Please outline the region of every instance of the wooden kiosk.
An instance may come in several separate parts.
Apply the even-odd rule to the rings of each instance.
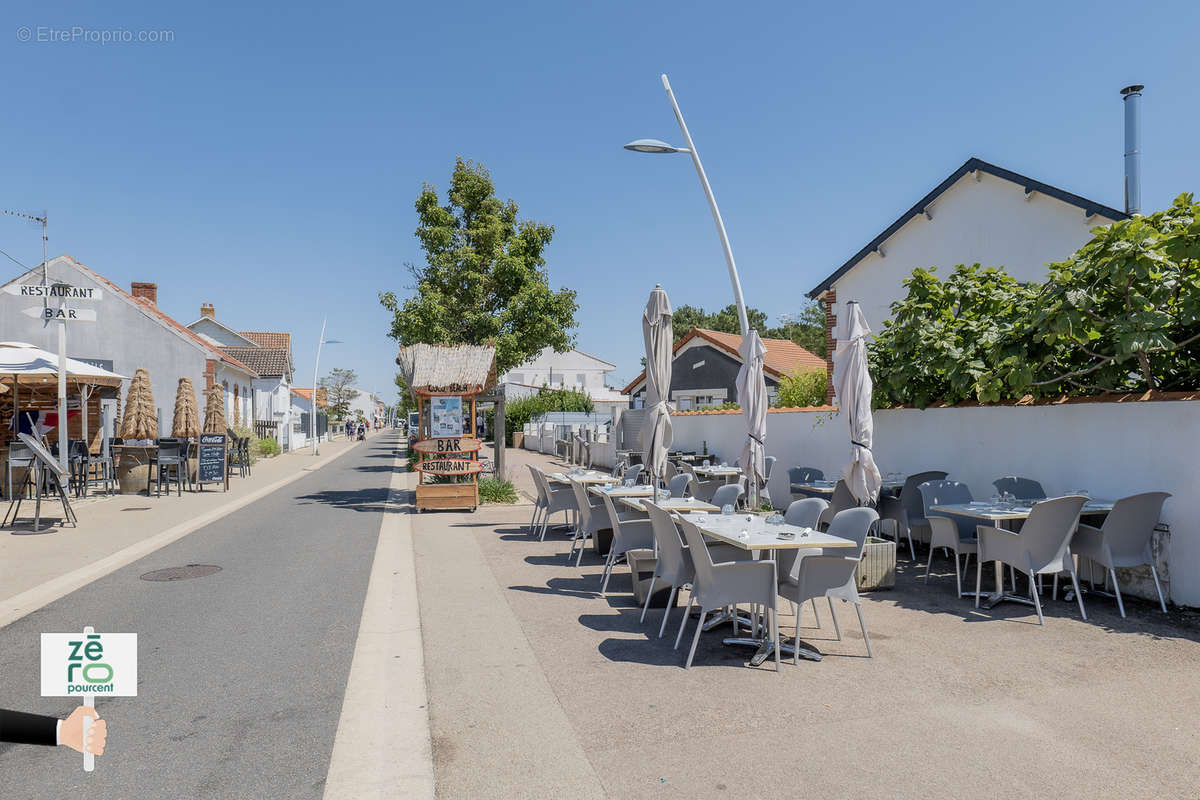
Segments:
[[[419,426],[414,447],[417,457],[418,483],[416,487],[416,507],[419,512],[429,509],[476,509],[478,505],[478,475],[481,470],[479,454],[482,444],[476,422],[476,397],[496,384],[495,349],[489,346],[440,346],[417,344],[401,349],[396,360],[418,406]]]

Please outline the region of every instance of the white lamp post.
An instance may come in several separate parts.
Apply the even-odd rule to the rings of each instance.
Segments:
[[[328,340],[324,338],[327,316],[323,321],[314,367],[314,377],[312,395],[310,407],[310,434],[313,439],[313,456],[318,455],[318,438],[316,430],[316,420],[318,405],[318,390],[319,360],[323,344],[336,344],[342,342],[338,340]]]
[[[671,89],[667,76],[663,74],[661,79],[686,143],[686,147],[677,147],[655,139],[639,139],[624,145],[625,149],[637,152],[658,154],[671,153],[685,153],[690,154],[708,201],[719,235],[728,268],[739,319],[742,337],[746,337],[749,333],[748,319],[743,299],[739,276],[729,240],[712,190],[678,104]]]

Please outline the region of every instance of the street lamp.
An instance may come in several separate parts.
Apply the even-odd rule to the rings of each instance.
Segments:
[[[310,410],[310,435],[313,439],[313,455],[318,456],[318,438],[316,430],[316,423],[318,404],[318,386],[319,362],[322,346],[326,344],[334,344],[343,343],[339,340],[325,339],[326,317],[323,321],[314,367],[314,377]]]
[[[686,143],[686,147],[677,147],[656,139],[639,139],[624,145],[625,149],[640,153],[663,154],[685,153],[690,154],[708,201],[719,235],[727,264],[738,314],[742,337],[748,336],[749,330],[748,320],[742,294],[740,280],[729,240],[715,198],[698,154],[668,80],[664,73],[661,79]]]

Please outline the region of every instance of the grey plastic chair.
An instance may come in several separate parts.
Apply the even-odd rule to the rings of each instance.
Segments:
[[[4,498],[10,502],[14,499],[13,472],[17,469],[32,469],[34,455],[31,449],[18,439],[9,442],[6,466],[6,472],[7,492]]]
[[[713,505],[722,508],[726,505],[731,505],[736,507],[743,493],[742,488],[736,484],[726,484],[721,486],[713,493],[709,502]]]
[[[605,494],[602,499],[607,511],[613,534],[611,543],[602,576],[600,595],[605,596],[607,587],[612,571],[618,560],[632,550],[641,549],[653,551],[655,540],[650,520],[644,517],[638,518],[622,517],[616,510],[610,495]]]
[[[976,604],[978,609],[983,562],[998,561],[1027,573],[1030,580],[1030,592],[1040,625],[1044,624],[1036,575],[1067,572],[1070,576],[1082,618],[1087,619],[1070,549],[1070,543],[1077,526],[1081,510],[1087,498],[1079,496],[1067,496],[1043,501],[1035,504],[1020,533],[983,525],[978,526],[979,551],[977,559]]]
[[[677,649],[687,624],[692,606],[697,603],[700,607],[700,615],[684,669],[690,668],[708,613],[741,603],[757,605],[769,610],[767,617],[769,638],[773,639],[777,673],[781,668],[779,650],[779,636],[775,586],[776,582],[776,562],[772,560],[748,560],[714,563],[699,528],[685,517],[680,517],[679,523],[688,545],[695,571],[692,590],[675,643]]]
[[[969,503],[973,498],[968,486],[962,482],[943,480],[932,480],[919,485],[927,520],[930,526],[930,551],[924,581],[928,582],[935,550],[939,547],[953,551],[955,564],[957,597],[962,598],[962,573],[966,568],[971,554],[978,554],[977,523],[966,518],[929,512],[931,505]],[[959,556],[964,556],[963,565],[959,563]]]
[[[686,496],[689,485],[692,480],[692,476],[684,471],[675,475],[670,479],[668,487],[672,498],[678,498]]]
[[[679,588],[685,584],[693,582],[694,576],[694,569],[688,548],[683,543],[673,517],[669,513],[650,501],[644,501],[643,506],[648,513],[654,538],[657,545],[657,559],[654,573],[651,579],[640,620],[644,622],[654,587],[656,582],[670,583],[671,587],[657,637],[662,637]]]
[[[817,529],[824,530],[830,525],[833,518],[842,511],[857,507],[858,503],[846,484],[844,480],[838,480],[828,506],[821,514],[818,520]]]
[[[572,490],[570,486],[556,488],[552,485],[542,469],[535,467],[535,479],[540,482],[543,491],[547,500],[545,509],[541,519],[539,541],[544,540],[549,527],[549,522],[554,513],[562,512],[567,515],[576,510],[576,501]]]
[[[773,507],[773,503],[769,491],[769,484],[773,471],[775,465],[777,461],[777,457],[773,456],[766,456],[764,462],[764,477],[760,494],[760,499]]]
[[[568,564],[572,556],[576,556],[576,566],[580,565],[587,540],[593,537],[601,529],[607,527],[603,506],[603,500],[590,496],[587,487],[571,478],[570,484],[576,506],[576,522],[567,558]]]
[[[948,472],[934,470],[914,474],[907,477],[898,498],[886,495],[880,498],[879,512],[881,516],[880,533],[885,536],[890,531],[899,546],[901,534],[907,536],[910,547],[910,556],[915,560],[914,532],[923,541],[929,538],[930,527],[924,516],[924,504],[919,488],[922,483],[934,480],[942,480],[948,477]]]
[[[692,475],[693,481],[691,489],[693,494],[696,498],[710,503],[716,491],[727,484],[723,478],[718,478],[707,480],[703,480],[696,474],[692,465],[688,464],[684,462],[684,469]]]
[[[791,495],[794,499],[798,493],[803,497],[811,496],[804,492],[798,484],[811,482],[824,479],[824,474],[822,470],[816,468],[799,466],[794,466],[788,469],[789,486]]]
[[[818,520],[829,504],[824,498],[809,497],[792,501],[785,512],[784,517],[786,524],[816,529]],[[821,554],[823,550],[819,549],[783,549],[775,551],[780,579],[786,576],[796,577],[800,561],[804,556]],[[814,600],[812,600],[812,609],[818,625],[820,625],[819,614]],[[795,607],[795,611],[798,617],[800,607]]]
[[[1038,481],[1028,478],[1013,476],[1004,476],[992,482],[999,493],[1008,493],[1021,500],[1044,500],[1047,496],[1042,486]]]
[[[533,533],[540,517],[548,504],[543,484],[538,473],[538,468],[532,463],[525,464],[530,473],[536,494],[533,509],[528,527],[529,533]]]
[[[819,554],[807,555],[800,560],[796,577],[784,576],[777,583],[777,592],[800,607],[805,602],[823,596],[827,598],[838,641],[842,639],[833,599],[854,603],[866,646],[868,657],[874,657],[856,584],[855,571],[861,559],[867,535],[879,518],[875,509],[868,507],[856,507],[843,510],[833,517],[828,531],[830,535],[852,540],[858,545],[854,548],[827,548]],[[794,652],[794,664],[799,662],[799,647]],[[797,638],[799,638],[799,618],[797,614]]]
[[[636,464],[629,467],[624,473],[622,477],[624,481],[632,480],[634,484],[639,483],[641,475],[644,470],[645,466],[644,464]]]
[[[1115,568],[1149,565],[1163,613],[1168,612],[1151,551],[1150,543],[1154,528],[1159,522],[1163,505],[1170,494],[1163,492],[1150,492],[1118,499],[1100,528],[1080,523],[1071,541],[1071,552],[1082,559],[1086,558],[1107,570],[1122,618],[1126,617]],[[1091,564],[1088,577],[1092,577]]]

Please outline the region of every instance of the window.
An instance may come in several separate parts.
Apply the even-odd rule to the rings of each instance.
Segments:
[[[678,400],[677,406],[679,410],[687,410],[691,408],[691,398],[687,396],[680,396]]]
[[[577,373],[576,378],[576,382],[579,387],[583,388],[587,386],[587,375],[584,373]]]
[[[523,383],[523,373],[510,373],[509,377],[509,381],[515,383]]]

